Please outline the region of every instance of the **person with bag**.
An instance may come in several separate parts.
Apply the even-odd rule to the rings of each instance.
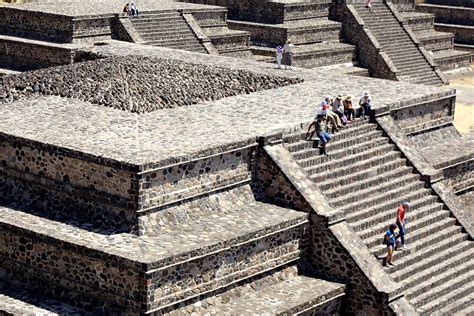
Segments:
[[[389,265],[393,266],[392,259],[394,250],[398,250],[399,244],[398,240],[397,240],[400,236],[396,232],[397,225],[395,224],[391,224],[388,230],[385,234],[383,240],[383,244],[387,246],[387,255],[384,259],[382,265],[385,266]]]

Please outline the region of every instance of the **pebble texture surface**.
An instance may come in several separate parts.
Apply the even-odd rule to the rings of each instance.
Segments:
[[[126,57],[115,57],[62,66],[55,68],[49,68],[6,77],[0,90],[3,91],[3,98],[0,94],[0,101],[8,103],[16,100],[39,95],[54,95],[82,100],[96,104],[135,113],[144,113],[165,108],[171,108],[199,103],[205,101],[216,100],[230,96],[255,92],[302,82],[302,79],[280,77],[254,73],[245,70],[235,71],[220,67],[213,67],[169,59],[162,59],[143,57],[128,56]]]

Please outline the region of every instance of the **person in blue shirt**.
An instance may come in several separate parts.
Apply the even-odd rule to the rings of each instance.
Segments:
[[[398,239],[400,235],[396,233],[397,225],[392,223],[389,227],[388,231],[385,233],[384,237],[383,242],[387,247],[387,256],[384,258],[383,262],[383,266],[390,265],[394,266],[393,265],[392,260],[394,250],[398,250],[399,243]]]

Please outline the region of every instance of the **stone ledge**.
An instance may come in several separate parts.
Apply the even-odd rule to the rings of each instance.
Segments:
[[[344,220],[345,216],[344,212],[333,208],[329,205],[329,201],[323,196],[301,168],[294,160],[286,149],[281,145],[275,145],[273,146],[265,146],[264,150],[278,167],[287,179],[305,199],[316,213],[317,214],[326,218],[327,220],[327,224],[330,225]]]
[[[433,189],[440,198],[447,206],[452,213],[469,235],[471,239],[473,239],[474,233],[474,221],[473,214],[469,210],[465,210],[460,207],[456,195],[445,185],[441,182],[438,182],[431,185]]]

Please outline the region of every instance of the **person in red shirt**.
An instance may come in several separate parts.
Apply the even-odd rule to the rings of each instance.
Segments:
[[[409,202],[405,201],[402,201],[400,206],[398,207],[397,212],[397,216],[396,223],[398,227],[401,240],[402,250],[406,250],[405,237],[405,216],[407,211],[409,210],[410,206]]]

